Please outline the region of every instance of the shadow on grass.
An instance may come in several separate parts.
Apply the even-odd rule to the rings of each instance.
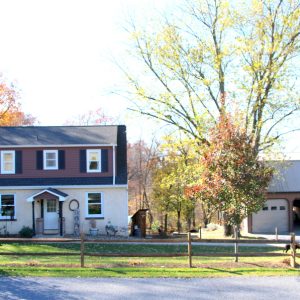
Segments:
[[[128,272],[125,271],[120,269],[121,268],[111,268],[101,267],[97,267],[93,269],[98,270],[104,271],[103,272],[104,274],[102,275],[105,275],[105,273],[114,273],[122,275],[126,275]]]
[[[241,235],[240,238],[242,239],[257,240],[267,240],[267,238],[265,237],[261,237],[249,236],[245,236]]]
[[[226,274],[237,275],[241,276],[244,274],[236,270],[235,271],[222,269],[218,268],[208,267],[206,269],[215,271],[216,272],[224,273]]]
[[[10,276],[10,274],[6,271],[2,269],[0,269],[0,275],[1,277]]]

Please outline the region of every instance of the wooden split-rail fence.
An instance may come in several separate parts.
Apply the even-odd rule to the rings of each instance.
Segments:
[[[190,233],[186,233],[187,239],[151,239],[131,240],[127,239],[121,240],[107,240],[87,239],[84,234],[80,234],[80,239],[50,239],[34,238],[30,239],[18,238],[0,238],[0,244],[11,243],[28,243],[32,244],[49,243],[61,244],[70,243],[80,243],[80,251],[72,252],[8,252],[2,251],[0,246],[0,255],[3,256],[80,256],[80,266],[85,268],[85,257],[93,256],[104,257],[178,257],[183,256],[188,257],[188,267],[193,267],[192,258],[195,257],[233,257],[236,263],[238,262],[240,257],[290,257],[290,266],[295,269],[296,265],[296,257],[300,257],[300,255],[296,253],[296,242],[294,233],[291,234],[290,241],[275,239],[271,240],[257,239],[240,239],[237,237],[234,239],[202,239],[200,235],[199,238],[192,238]],[[163,244],[174,244],[183,243],[187,244],[187,251],[183,253],[111,253],[99,252],[95,253],[86,251],[84,246],[88,243],[107,244],[119,243],[130,244],[142,243],[145,244],[152,244],[156,243]],[[290,246],[290,254],[285,253],[253,252],[239,252],[239,244],[263,245],[264,244],[284,244]],[[234,245],[234,253],[193,253],[193,243],[209,245],[232,244]]]

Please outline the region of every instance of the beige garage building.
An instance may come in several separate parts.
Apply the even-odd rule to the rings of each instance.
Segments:
[[[276,173],[270,185],[267,196],[267,200],[263,208],[257,213],[252,215],[248,220],[248,231],[254,233],[267,233],[274,234],[276,227],[280,235],[281,234],[292,232],[300,228],[300,161],[294,160],[295,161],[273,162],[276,168]]]

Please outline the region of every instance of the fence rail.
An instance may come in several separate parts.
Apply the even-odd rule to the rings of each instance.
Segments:
[[[290,257],[290,266],[294,268],[296,265],[296,258],[300,258],[300,254],[296,255],[296,246],[295,235],[291,233],[291,237],[290,241],[284,240],[252,240],[230,239],[206,239],[192,238],[190,233],[187,234],[187,239],[180,238],[176,239],[164,239],[118,240],[102,240],[98,239],[90,240],[85,238],[84,234],[81,234],[80,239],[39,239],[35,238],[31,239],[17,238],[0,238],[0,243],[31,243],[35,244],[44,243],[56,243],[63,244],[67,243],[80,244],[80,251],[72,252],[0,252],[0,256],[79,256],[81,268],[85,266],[85,257],[166,257],[188,257],[188,266],[192,268],[192,257],[235,257],[235,261],[238,262],[238,257]],[[184,253],[117,253],[87,252],[85,249],[85,244],[94,244],[92,243],[111,244],[121,243],[132,244],[140,243],[149,244],[153,244],[157,243],[162,244],[176,244],[180,243],[187,244],[187,251]],[[253,245],[270,244],[289,244],[290,245],[291,254],[285,253],[251,252],[240,252],[238,245],[241,244],[249,244]],[[234,244],[235,253],[193,253],[193,245],[207,244]]]
[[[0,252],[0,256],[79,256],[80,254],[80,252]]]
[[[85,239],[85,244],[92,243],[100,243],[107,244],[105,243],[114,244],[122,243],[132,244],[139,243],[137,244],[145,243],[149,244],[154,243],[164,244],[164,243],[168,244],[177,243],[186,243],[188,242],[186,238],[170,239],[149,239],[117,239],[113,240],[107,239]],[[43,243],[76,243],[80,244],[81,240],[79,239],[69,239],[61,238],[57,239],[55,238],[51,239],[35,238],[0,238],[0,243]],[[261,239],[257,240],[251,239],[239,239],[238,242],[240,244],[287,244],[291,243],[287,240],[265,240]],[[236,239],[207,239],[191,238],[191,242],[196,244],[209,243],[218,243],[223,244],[230,243],[236,243]]]

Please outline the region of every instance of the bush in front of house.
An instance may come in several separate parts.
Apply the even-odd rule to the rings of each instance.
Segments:
[[[21,230],[19,232],[20,237],[25,238],[32,238],[34,233],[32,228],[31,228],[27,226],[23,226]]]

